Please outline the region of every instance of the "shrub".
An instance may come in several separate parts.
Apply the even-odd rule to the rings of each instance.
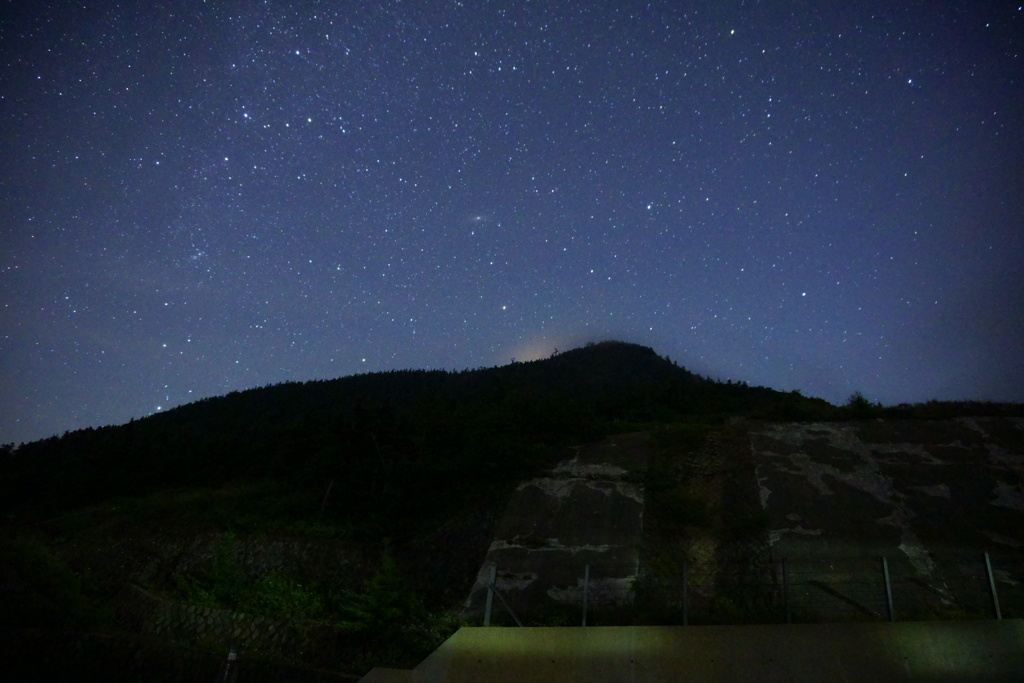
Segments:
[[[870,416],[873,407],[869,400],[859,391],[855,391],[848,399],[846,404],[846,408],[854,417],[863,418]]]

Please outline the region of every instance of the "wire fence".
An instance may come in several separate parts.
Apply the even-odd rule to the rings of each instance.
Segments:
[[[488,622],[512,625],[576,625],[778,623],[1014,618],[1024,617],[1024,554],[953,553],[921,559],[904,556],[787,558],[767,561],[757,566],[728,567],[684,562],[672,574],[641,573],[625,596],[620,586],[610,586],[583,566],[570,598],[557,605],[513,591],[500,591],[501,581],[493,585]]]

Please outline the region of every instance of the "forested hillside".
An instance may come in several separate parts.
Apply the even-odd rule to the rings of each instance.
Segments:
[[[441,512],[495,482],[514,481],[551,462],[553,448],[599,437],[626,424],[676,420],[683,416],[710,418],[740,414],[779,419],[826,418],[833,408],[821,400],[738,384],[725,384],[703,379],[644,347],[608,341],[563,353],[546,360],[458,372],[409,370],[359,375],[333,380],[268,386],[204,400],[120,426],[83,430],[21,446],[3,457],[2,504],[8,514],[52,514],[114,496],[135,496],[180,486],[220,486],[230,481],[271,479],[286,483],[327,519],[357,515],[361,525],[396,534],[399,528],[379,529],[402,517],[422,521],[424,512]],[[323,502],[326,485],[333,481],[330,496]]]

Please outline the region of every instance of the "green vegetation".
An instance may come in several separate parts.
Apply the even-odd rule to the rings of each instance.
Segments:
[[[217,545],[213,569],[195,577],[175,575],[170,597],[184,603],[266,616],[284,621],[314,623],[335,627],[352,636],[347,665],[357,671],[373,666],[411,666],[424,657],[464,624],[456,614],[447,610],[429,611],[404,578],[387,544],[382,552],[376,571],[363,584],[360,590],[350,591],[315,582],[301,583],[282,572],[269,572],[257,578],[247,579],[232,557],[235,538],[228,533]]]
[[[192,578],[176,574],[173,578],[175,585],[174,597],[186,603],[264,615],[284,620],[317,620],[326,617],[325,601],[318,591],[303,586],[291,577],[278,572],[269,572],[252,581],[247,580],[241,568],[237,566],[232,557],[234,538],[233,534],[226,534],[216,548],[213,570],[200,577]]]
[[[662,554],[650,558],[649,565],[655,576],[659,579],[675,579],[682,575],[682,564],[670,555]]]
[[[280,572],[269,572],[255,579],[248,579],[232,557],[235,536],[228,534],[217,545],[213,569],[197,577],[174,576],[173,598],[185,603],[267,616],[282,620],[314,621],[339,627],[350,633],[379,633],[396,630],[429,632],[450,623],[457,624],[449,613],[430,613],[404,579],[386,544],[376,570],[359,591],[339,590],[328,586],[312,584],[303,585],[293,578]]]

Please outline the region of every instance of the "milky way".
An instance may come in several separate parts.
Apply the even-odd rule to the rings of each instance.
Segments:
[[[81,427],[121,422],[207,396],[265,384],[399,368],[466,368],[537,358],[590,341],[614,338],[649,345],[695,372],[842,401],[855,389],[883,403],[962,398],[1024,400],[1024,9],[1008,3],[624,2],[137,2],[46,5],[18,0],[0,9],[0,208],[0,441],[23,441]]]

